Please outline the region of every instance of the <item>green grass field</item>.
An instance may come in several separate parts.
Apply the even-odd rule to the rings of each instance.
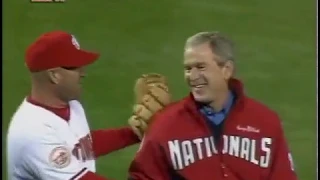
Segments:
[[[28,73],[24,65],[24,52],[26,47],[40,34],[46,31],[61,29],[74,33],[83,48],[96,50],[102,53],[100,60],[95,64],[88,68],[88,76],[85,81],[85,87],[83,100],[92,128],[105,128],[125,125],[129,116],[133,99],[132,87],[135,79],[142,73],[153,72],[162,73],[168,77],[170,85],[176,99],[183,97],[188,91],[183,80],[182,53],[184,42],[187,37],[199,31],[219,30],[230,36],[236,42],[238,53],[237,59],[238,73],[245,83],[247,93],[260,100],[279,112],[283,120],[286,133],[294,158],[297,172],[301,180],[316,180],[316,35],[316,8],[314,0],[270,0],[266,1],[256,0],[157,0],[91,0],[68,0],[64,3],[31,4],[26,0],[4,0],[3,47],[4,58],[3,63],[3,98],[3,137],[4,139],[10,117],[29,90],[29,80]],[[137,145],[99,159],[97,165],[99,173],[117,180],[126,179],[128,166],[135,153]]]

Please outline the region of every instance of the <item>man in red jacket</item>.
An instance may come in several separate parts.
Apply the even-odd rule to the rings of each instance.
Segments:
[[[224,179],[235,180],[296,180],[292,159],[284,134],[281,122],[276,112],[259,102],[247,96],[244,92],[242,83],[233,77],[235,71],[233,45],[231,41],[217,32],[201,32],[190,37],[186,42],[184,56],[184,74],[191,91],[190,95],[179,101],[168,106],[154,117],[153,122],[144,138],[140,148],[130,167],[130,179],[135,180],[220,180]]]

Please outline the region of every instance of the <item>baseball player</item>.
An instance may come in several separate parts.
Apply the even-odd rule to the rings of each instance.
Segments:
[[[244,91],[242,82],[234,77],[235,68],[234,63],[235,59],[233,46],[231,40],[217,32],[201,32],[192,36],[186,41],[184,55],[184,75],[191,92],[187,97],[166,107],[153,118],[152,123],[144,137],[140,149],[130,167],[130,180],[166,180],[170,179],[185,180],[287,180],[297,180],[290,152],[286,142],[282,126],[277,113],[258,101],[247,96]]]
[[[135,89],[137,97],[141,99],[135,106],[133,111],[134,115],[128,119],[131,126],[117,129],[94,130],[90,130],[84,110],[79,100],[82,79],[85,75],[84,67],[94,62],[100,55],[96,53],[82,50],[77,40],[71,34],[61,31],[53,31],[42,35],[26,50],[25,63],[31,75],[32,85],[30,95],[25,98],[13,116],[9,126],[7,138],[8,172],[9,180],[18,180],[22,179],[27,180],[65,180],[70,179],[93,180],[107,180],[105,178],[96,174],[95,159],[109,153],[139,142],[140,131],[145,129],[147,125],[144,121],[149,119],[155,112],[161,109],[167,102],[161,102],[161,96],[166,94],[166,86],[162,85],[163,77],[157,74],[153,74],[145,75],[137,80]],[[156,101],[161,103],[153,106]]]

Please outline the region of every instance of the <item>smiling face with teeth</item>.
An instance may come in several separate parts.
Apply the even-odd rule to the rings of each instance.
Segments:
[[[213,52],[211,44],[208,42],[190,46],[186,46],[184,54],[184,73],[185,79],[189,86],[194,97],[196,101],[209,104],[215,101],[221,94],[225,94],[228,90],[228,81],[231,77],[233,73],[233,61],[225,60],[220,56]]]

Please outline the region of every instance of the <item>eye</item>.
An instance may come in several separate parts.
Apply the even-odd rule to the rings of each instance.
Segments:
[[[77,68],[79,67],[61,67],[61,68],[72,71],[75,70],[79,69]]]
[[[200,70],[205,70],[206,68],[206,66],[204,65],[199,65],[196,67]]]
[[[185,71],[190,71],[192,68],[189,66],[184,66]]]

